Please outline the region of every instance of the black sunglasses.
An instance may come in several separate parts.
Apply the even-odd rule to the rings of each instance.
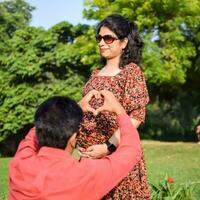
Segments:
[[[99,44],[100,43],[102,39],[103,39],[106,44],[110,44],[114,42],[115,40],[119,40],[119,39],[114,37],[111,35],[106,35],[102,36],[98,34],[96,36],[96,40]]]

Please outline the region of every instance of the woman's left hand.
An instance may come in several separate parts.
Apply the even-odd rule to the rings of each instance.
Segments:
[[[98,159],[103,157],[109,154],[108,150],[107,149],[107,145],[105,144],[100,144],[98,145],[93,145],[89,147],[83,152],[81,152],[82,156],[87,157],[94,159]]]

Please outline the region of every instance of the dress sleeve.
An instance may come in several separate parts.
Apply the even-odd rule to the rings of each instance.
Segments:
[[[149,101],[149,97],[147,89],[144,75],[139,66],[133,64],[129,66],[127,66],[127,68],[125,71],[125,82],[126,80],[124,91],[124,95],[122,100],[122,104],[126,111],[129,115],[130,117],[140,121],[143,122],[144,122],[145,116],[145,107]]]

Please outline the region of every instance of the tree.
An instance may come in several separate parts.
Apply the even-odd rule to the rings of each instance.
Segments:
[[[7,42],[8,46],[12,49],[12,52],[8,51],[4,53],[0,70],[0,98],[1,102],[0,111],[0,135],[1,151],[6,151],[5,154],[12,155],[15,151],[18,142],[33,124],[33,116],[36,108],[45,98],[55,95],[66,95],[71,97],[76,100],[81,99],[81,92],[85,79],[85,71],[81,70],[81,64],[83,70],[85,66],[81,61],[81,56],[73,52],[74,50],[73,44],[77,43],[75,38],[84,32],[87,32],[89,27],[85,25],[81,26],[82,25],[73,26],[67,22],[62,22],[45,31],[43,28],[27,27],[15,31],[12,36]],[[78,51],[78,46],[76,51]]]
[[[31,11],[35,9],[22,0],[9,1],[0,2],[0,81],[0,152],[11,155],[15,152],[16,146],[19,140],[33,124],[33,115],[37,106],[46,98],[53,95],[68,95],[78,101],[81,97],[82,87],[89,76],[92,70],[99,67],[99,57],[98,46],[95,40],[95,27],[91,27],[87,25],[81,24],[74,26],[67,22],[60,22],[48,30],[28,26],[31,16]],[[146,1],[136,0],[86,0],[85,5],[84,16],[90,19],[100,20],[109,14],[114,13],[119,13],[131,20],[136,21],[145,43],[143,62],[141,66],[144,70],[148,83],[151,99],[151,104],[148,108],[148,115],[147,122],[144,128],[149,137],[156,139],[163,139],[169,138],[175,140],[186,139],[193,129],[194,124],[200,122],[200,107],[198,101],[200,98],[199,90],[200,80],[200,62],[199,58],[200,42],[200,2],[197,0],[162,0],[150,0]],[[168,127],[173,137],[165,134]],[[152,130],[152,122],[154,122],[156,128]],[[192,117],[191,121],[188,117]]]
[[[31,6],[23,0],[14,0],[16,1],[10,0],[6,0],[8,1],[4,1],[0,2],[0,25],[1,23],[0,30],[0,49],[1,51],[5,44],[6,47],[6,39],[11,38],[13,33],[17,30],[24,27],[28,25],[30,21],[32,16],[30,12],[34,10],[34,7]]]

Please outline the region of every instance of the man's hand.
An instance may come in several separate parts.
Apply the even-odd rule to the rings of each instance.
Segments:
[[[91,90],[88,94],[83,97],[81,101],[79,101],[79,104],[83,111],[84,112],[93,112],[95,115],[100,112],[105,111],[115,112],[118,115],[124,113],[126,113],[124,109],[113,94],[113,93],[107,90],[103,90],[99,92],[96,90]],[[101,98],[102,95],[104,98],[104,102],[103,106],[102,106],[95,110],[95,109],[90,106],[89,102],[92,98],[93,97],[97,98]]]
[[[84,96],[79,102],[80,103],[78,103],[81,108],[82,108],[83,112],[91,112],[95,114],[96,116],[96,110],[90,106],[89,101],[93,98],[91,97],[99,98],[100,96],[99,92],[96,90],[91,90],[91,91],[87,93],[88,94]]]
[[[126,112],[122,106],[113,94],[113,93],[107,90],[103,90],[98,93],[104,97],[104,102],[103,106],[97,109],[96,112],[98,113],[103,111],[107,111],[114,112],[118,115],[123,113],[127,113]]]
[[[108,152],[106,144],[101,144],[97,145],[93,145],[87,148],[88,149],[78,148],[78,150],[81,156],[90,158],[94,159],[98,159],[103,157],[109,154],[109,152]]]

